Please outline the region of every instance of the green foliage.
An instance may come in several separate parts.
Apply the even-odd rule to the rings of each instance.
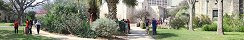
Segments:
[[[36,12],[34,11],[30,11],[28,12],[26,17],[28,18],[26,19],[35,19],[35,16]]]
[[[177,17],[179,13],[180,14],[187,12],[188,9],[187,2],[181,2],[176,8],[169,10],[169,14],[166,15],[169,16],[173,16]]]
[[[227,32],[232,31],[238,32],[242,30],[241,27],[244,27],[244,22],[243,24],[244,21],[240,19],[236,19],[232,17],[235,17],[231,15],[224,15],[223,21],[224,31],[229,31]]]
[[[213,23],[211,24],[207,24],[202,26],[202,30],[207,31],[216,31],[217,29],[217,23]]]
[[[105,18],[100,18],[102,19],[98,19],[92,23],[91,29],[97,33],[99,35],[97,36],[106,37],[111,37],[112,35],[117,33],[119,27],[118,27],[116,22],[112,20]]]
[[[188,20],[189,18],[185,16],[181,16],[183,17],[178,17],[171,19],[169,23],[172,28],[175,29],[184,28],[185,26],[188,22]]]
[[[10,3],[6,2],[5,2],[2,0],[0,0],[0,12],[1,10],[0,15],[1,17],[0,22],[5,22],[12,23],[14,19],[14,15],[15,16],[13,12],[12,13],[13,10],[11,9],[13,9]]]
[[[244,27],[243,23],[244,21],[242,20],[233,18],[233,16],[229,15],[224,15],[223,24],[223,29],[225,32],[244,32],[243,30],[244,30],[244,28],[242,27]],[[208,24],[203,26],[203,30],[206,31],[216,31],[217,29],[217,25],[215,22],[214,24],[208,25]]]
[[[201,15],[200,17],[195,17],[193,20],[193,24],[194,28],[199,28],[203,26],[203,25],[210,24],[212,23],[209,17],[205,15]]]
[[[201,27],[202,24],[200,24],[200,20],[201,21],[199,17],[194,17],[193,20],[193,28],[200,27]]]
[[[123,0],[123,4],[124,3],[129,7],[133,7],[137,5],[137,0]]]
[[[0,10],[8,11],[12,11],[12,8],[9,3],[5,3],[4,1],[0,0]]]
[[[53,3],[56,4],[52,6],[47,15],[45,15],[42,19],[41,17],[41,22],[43,27],[43,31],[44,30],[51,32],[65,34],[70,34],[75,35],[81,37],[97,37],[95,32],[94,31],[90,29],[90,25],[89,24],[86,15],[85,17],[86,12],[85,8],[80,6],[74,5],[76,4],[70,3],[65,4]],[[79,14],[78,12],[77,10],[79,10]]]

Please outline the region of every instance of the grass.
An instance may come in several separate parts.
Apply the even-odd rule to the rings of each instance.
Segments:
[[[158,35],[154,35],[153,38],[160,40],[244,40],[244,32],[225,32],[225,35],[217,35],[216,31],[195,31],[181,30],[167,29],[157,29],[157,31]]]
[[[47,37],[40,36],[34,35],[27,35],[23,34],[23,32],[24,26],[20,26],[22,27],[19,27],[19,33],[17,34],[14,33],[14,28],[10,27],[12,28],[1,28],[0,26],[0,40],[55,40],[55,39]]]
[[[0,26],[13,26],[13,23],[0,23]]]

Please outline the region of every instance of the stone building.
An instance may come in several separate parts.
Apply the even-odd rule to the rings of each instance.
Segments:
[[[142,2],[142,8],[143,6],[144,10],[148,11],[151,15],[151,16],[147,18],[151,19],[150,18],[162,19],[166,13],[167,9],[166,11],[167,5],[168,7],[170,3],[171,4],[170,0],[144,0],[143,4]]]
[[[200,14],[206,15],[210,15],[208,16],[212,19],[218,16],[218,8],[217,1],[215,0],[197,0],[195,6],[195,11],[196,15],[202,15]],[[226,14],[226,13],[230,15],[234,15],[237,14],[238,15],[243,13],[243,0],[223,0],[223,13]]]

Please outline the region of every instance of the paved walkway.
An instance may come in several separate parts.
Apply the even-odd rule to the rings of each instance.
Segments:
[[[128,34],[128,36],[129,40],[156,40],[154,39],[148,35],[147,35],[145,30],[140,28],[141,27],[137,27],[133,26],[135,27],[131,27],[131,32],[130,30],[131,34]]]
[[[12,26],[0,26],[0,28],[15,28]]]
[[[96,39],[88,38],[82,38],[71,35],[65,35],[59,34],[55,34],[44,31],[40,30],[40,32],[41,33],[37,34],[36,28],[33,27],[32,29],[33,35],[43,36],[55,38],[59,40],[94,40]]]
[[[151,37],[152,36],[147,35],[145,29],[141,29],[140,27],[136,27],[136,24],[131,24],[131,29],[130,32],[132,33],[127,35],[129,36],[123,36],[122,38],[129,40],[156,40]],[[120,36],[120,38],[121,38],[121,37]]]
[[[136,24],[131,24],[131,31],[130,32],[132,33],[127,35],[129,36],[117,36],[120,38],[127,40],[156,40],[151,37],[152,36],[147,35],[145,29],[141,29],[140,27],[136,27]],[[43,36],[55,38],[59,40],[104,40],[102,39],[98,39],[86,38],[82,38],[71,35],[67,35],[57,34],[51,33],[44,31],[40,30],[40,34],[37,34],[36,28],[33,26],[32,30],[33,34],[31,35]],[[1,26],[0,27],[1,28],[11,28],[13,27]]]

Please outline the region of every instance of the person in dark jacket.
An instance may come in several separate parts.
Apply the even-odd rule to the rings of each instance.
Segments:
[[[15,33],[18,33],[18,21],[16,20],[15,19],[14,24]]]
[[[32,29],[33,21],[31,20],[29,20],[29,34],[32,34]]]
[[[153,35],[156,35],[158,33],[156,32],[157,26],[157,20],[154,18],[153,17],[152,24],[152,29]]]
[[[145,21],[146,31],[148,35],[149,33],[149,29],[150,31],[149,26],[149,19],[146,19]]]
[[[129,35],[130,33],[130,22],[128,18],[126,22],[127,23],[128,31]]]

